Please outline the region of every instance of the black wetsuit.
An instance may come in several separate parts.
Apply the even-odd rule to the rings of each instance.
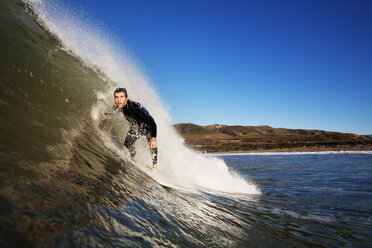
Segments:
[[[145,136],[150,143],[152,137],[156,138],[157,134],[157,127],[155,122],[153,118],[147,110],[140,104],[136,102],[132,101],[128,99],[127,104],[121,110],[124,115],[128,121],[131,125],[124,142],[124,146],[129,150],[131,156],[134,157],[136,153],[135,150],[134,144],[141,136]],[[157,163],[157,155],[158,151],[157,148],[152,148],[151,151],[153,163]]]

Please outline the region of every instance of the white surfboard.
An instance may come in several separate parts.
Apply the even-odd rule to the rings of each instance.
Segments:
[[[165,175],[158,170],[151,172],[151,167],[148,166],[134,161],[130,161],[135,165],[139,168],[139,169],[145,173],[155,181],[161,185],[167,187],[169,187],[177,189],[185,189],[175,183]]]

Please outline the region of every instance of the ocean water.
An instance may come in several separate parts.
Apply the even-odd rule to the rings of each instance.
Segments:
[[[361,247],[371,245],[371,153],[355,154],[258,155],[220,156],[199,154],[184,146],[183,141],[171,126],[171,117],[146,76],[121,47],[87,18],[83,18],[58,0],[4,0],[0,4],[0,247],[308,247],[319,246],[338,247],[342,246]],[[112,92],[118,86],[126,86],[131,98],[142,103],[151,113],[157,122],[159,131],[159,172],[171,182],[172,187],[164,187],[143,172],[139,166],[145,166],[151,158],[146,140],[140,140],[137,145],[137,164],[131,161],[122,144],[129,126],[124,117],[113,111],[107,118],[101,114],[113,105]],[[102,118],[99,124],[92,122],[98,115]]]
[[[262,247],[371,247],[372,243],[372,152],[326,152],[324,153],[283,153],[240,155],[226,155],[222,157],[231,169],[249,178],[253,178],[263,193],[257,202],[245,204],[236,203],[239,207],[233,208],[236,213],[244,218],[247,226],[252,226],[247,231],[247,247],[256,245]]]

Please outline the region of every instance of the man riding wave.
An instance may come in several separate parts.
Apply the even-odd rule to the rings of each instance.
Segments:
[[[128,150],[132,159],[136,156],[135,143],[141,136],[145,136],[149,142],[153,165],[152,172],[158,168],[157,155],[158,157],[157,140],[157,127],[156,123],[153,118],[147,110],[147,109],[137,102],[129,100],[126,88],[117,88],[114,92],[114,99],[116,106],[113,107],[119,110],[125,117],[131,126],[124,141],[124,145]],[[97,118],[93,121],[98,122],[100,118]]]
[[[157,169],[158,166],[157,161],[157,156],[158,152],[157,147],[157,127],[155,122],[153,118],[147,110],[142,105],[137,102],[129,100],[127,92],[125,88],[117,88],[114,92],[114,99],[116,105],[124,115],[128,121],[131,125],[124,142],[124,145],[128,150],[133,159],[136,153],[134,144],[141,136],[145,136],[150,143],[150,148],[152,157],[153,165],[153,170]]]

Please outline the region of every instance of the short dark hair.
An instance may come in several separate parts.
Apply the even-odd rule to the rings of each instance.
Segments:
[[[114,96],[116,92],[117,93],[120,93],[121,92],[125,93],[125,97],[129,97],[128,96],[126,88],[117,88],[114,92]]]

